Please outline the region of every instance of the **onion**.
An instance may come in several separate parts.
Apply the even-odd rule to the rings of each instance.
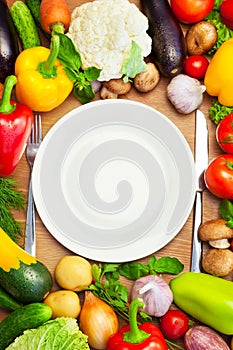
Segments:
[[[104,350],[111,335],[117,333],[119,325],[118,324],[118,319],[113,309],[106,303],[92,294],[92,292],[87,291],[89,292],[85,292],[85,298],[84,303],[81,310],[79,321],[79,325],[82,332],[88,336],[88,342],[90,346],[98,350]]]
[[[159,317],[163,316],[168,310],[173,300],[173,294],[168,284],[161,278],[157,276],[153,275],[149,275],[140,278],[136,280],[133,286],[131,293],[131,299],[137,298],[142,299],[145,305],[142,310],[148,314],[152,316]]]

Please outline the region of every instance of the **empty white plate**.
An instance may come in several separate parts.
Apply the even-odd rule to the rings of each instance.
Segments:
[[[179,129],[166,117],[154,109],[138,102],[123,100],[105,100],[86,104],[71,111],[57,122],[45,136],[36,158],[32,175],[34,200],[41,219],[51,234],[62,244],[75,253],[94,260],[109,262],[121,262],[139,259],[158,251],[174,238],[184,225],[192,209],[195,192],[195,172],[193,156],[188,144]]]

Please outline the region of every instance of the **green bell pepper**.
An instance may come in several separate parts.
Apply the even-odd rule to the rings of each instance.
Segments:
[[[174,303],[185,312],[199,321],[224,334],[231,335],[233,334],[233,283],[230,281],[204,273],[189,272],[185,272],[170,281],[170,287],[173,293]]]

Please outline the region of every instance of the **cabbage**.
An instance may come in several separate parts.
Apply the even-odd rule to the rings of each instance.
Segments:
[[[90,349],[87,341],[88,337],[82,333],[79,328],[75,318],[69,318],[61,317],[53,320],[49,320],[41,326],[35,329],[29,329],[25,331],[22,335],[16,338],[14,342],[9,345],[5,350],[47,350],[86,350]]]

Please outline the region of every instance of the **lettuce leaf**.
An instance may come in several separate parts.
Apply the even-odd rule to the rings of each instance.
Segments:
[[[70,318],[61,317],[53,320],[50,320],[42,325],[35,329],[31,329],[27,330],[20,336],[16,338],[14,342],[9,345],[5,350],[71,350],[88,350],[90,349],[87,341],[88,337],[82,333],[79,329],[76,319]]]

